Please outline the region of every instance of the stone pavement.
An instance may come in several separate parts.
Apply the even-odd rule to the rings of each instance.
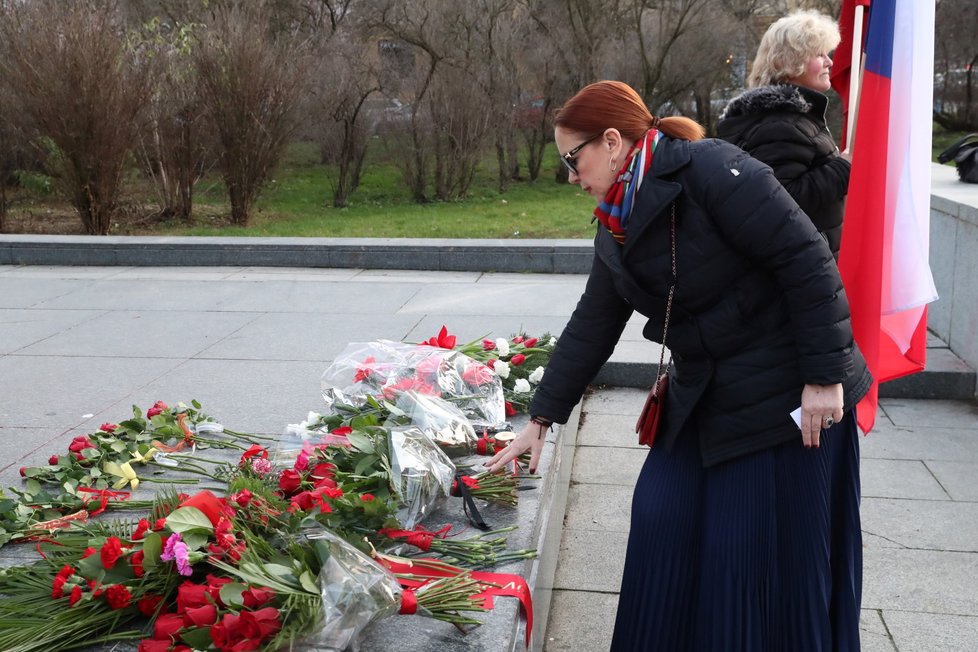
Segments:
[[[861,441],[862,519],[864,546],[864,580],[861,637],[864,652],[971,652],[978,649],[978,406],[972,401],[883,399],[876,429]],[[645,399],[642,390],[623,388],[600,388],[583,401],[545,646],[546,652],[606,650],[610,643],[627,538],[631,493],[645,456],[632,433],[635,416]]]
[[[375,339],[420,340],[435,334],[444,323],[463,340],[518,331],[559,333],[584,287],[583,275],[252,267],[61,267],[0,265],[0,484],[16,484],[18,467],[44,461],[73,437],[127,412],[131,404],[148,405],[160,398],[201,401],[206,411],[245,431],[277,433],[320,405],[319,374],[347,342]],[[973,400],[958,402],[885,399],[878,430],[863,442],[863,515],[866,549],[864,643],[867,650],[978,650],[978,415]],[[643,453],[632,445],[631,427],[643,396],[639,389],[603,388],[584,401],[579,431],[572,423],[565,431],[558,463],[570,486],[559,559],[555,539],[542,553],[556,571],[551,622],[542,641],[546,650],[598,650],[607,648],[620,576],[630,494],[628,474],[637,474]],[[620,366],[604,380],[649,374],[647,362],[658,358],[658,348],[641,338],[641,321],[631,321],[612,361]],[[538,599],[537,615],[545,620],[546,605]]]

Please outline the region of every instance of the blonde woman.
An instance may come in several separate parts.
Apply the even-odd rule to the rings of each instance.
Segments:
[[[838,260],[845,200],[848,188],[850,165],[848,153],[840,154],[826,125],[825,116],[828,99],[824,93],[830,88],[829,73],[832,63],[830,53],[840,42],[838,25],[828,16],[810,10],[793,13],[773,23],[762,38],[749,79],[750,89],[729,103],[718,122],[718,135],[743,149],[772,168],[776,176],[812,221]]]

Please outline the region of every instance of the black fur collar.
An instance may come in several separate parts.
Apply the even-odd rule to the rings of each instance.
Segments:
[[[719,119],[738,117],[736,116],[786,111],[801,113],[809,113],[813,107],[812,101],[805,96],[815,91],[802,92],[808,90],[792,84],[777,84],[748,90],[730,101]]]

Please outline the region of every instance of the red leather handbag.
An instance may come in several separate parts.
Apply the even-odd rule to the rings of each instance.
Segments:
[[[654,442],[660,426],[669,377],[667,373],[660,375],[650,392],[646,400],[641,413],[636,424],[636,432],[639,436],[639,445],[653,446]]]
[[[651,388],[635,427],[636,432],[639,436],[639,444],[651,447],[654,443],[661,424],[669,381],[668,371],[672,364],[672,356],[665,371],[663,369],[666,340],[677,276],[676,255],[675,206],[673,203],[671,219],[671,237],[672,281],[667,300],[662,341],[662,348],[655,382]]]

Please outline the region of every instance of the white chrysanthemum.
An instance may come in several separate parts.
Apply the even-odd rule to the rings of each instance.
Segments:
[[[500,357],[504,357],[510,354],[510,350],[509,341],[504,338],[497,338],[495,341],[497,351]]]
[[[307,424],[315,424],[319,422],[322,415],[313,411],[310,411],[307,416],[305,420]]]
[[[538,384],[542,379],[544,375],[544,367],[538,366],[528,377],[529,382],[534,384]]]
[[[552,336],[548,343],[550,347],[554,347],[555,346],[557,342],[557,338]]]
[[[510,374],[510,365],[504,361],[499,360],[498,359],[494,365],[493,369],[497,376],[503,379],[508,378]]]
[[[516,380],[514,386],[514,391],[518,393],[527,393],[531,391],[531,387],[529,381],[521,378]]]

